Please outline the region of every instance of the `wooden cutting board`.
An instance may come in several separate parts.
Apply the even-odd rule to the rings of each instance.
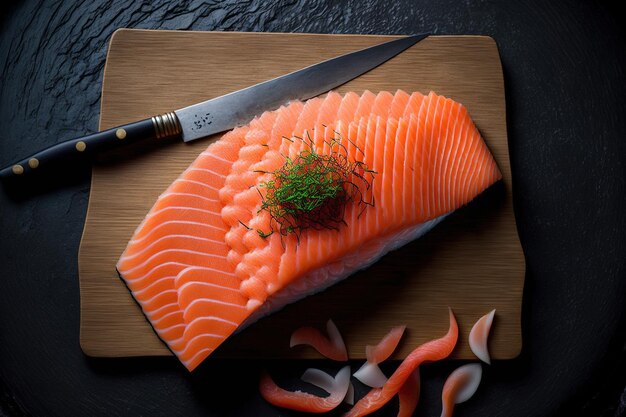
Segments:
[[[364,345],[377,342],[393,325],[408,324],[408,331],[395,357],[403,357],[417,345],[446,333],[448,325],[447,307],[451,305],[459,321],[460,339],[453,358],[473,358],[466,339],[475,320],[495,307],[497,311],[489,346],[494,359],[508,359],[517,356],[521,348],[521,304],[525,270],[524,259],[516,230],[511,191],[511,175],[508,152],[503,76],[496,43],[487,36],[439,36],[427,38],[385,64],[337,89],[341,92],[371,90],[435,91],[465,104],[492,151],[504,176],[502,181],[452,215],[425,236],[382,259],[372,267],[319,294],[292,305],[230,338],[213,357],[285,358],[318,358],[311,348],[288,348],[290,332],[300,325],[322,326],[331,317],[344,335],[352,359],[364,358]],[[212,97],[218,96],[332,57],[392,39],[384,36],[122,30],[116,31],[111,40],[104,74],[100,123],[102,129],[169,111]],[[105,357],[171,354],[159,340],[117,274],[114,266],[134,231],[159,195],[217,136],[187,144],[143,145],[104,157],[94,166],[89,206],[79,256],[81,303],[81,347],[87,355]]]

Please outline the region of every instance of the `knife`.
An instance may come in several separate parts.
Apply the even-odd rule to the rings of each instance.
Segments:
[[[92,134],[62,142],[47,148],[0,170],[0,179],[22,177],[49,167],[61,164],[70,164],[77,159],[83,160],[100,152],[144,140],[157,140],[177,138],[187,142],[227,130],[246,123],[264,111],[277,108],[291,100],[305,100],[326,92],[347,82],[380,65],[428,36],[427,34],[420,34],[390,41],[330,59],[299,70],[225,95],[173,111]]]

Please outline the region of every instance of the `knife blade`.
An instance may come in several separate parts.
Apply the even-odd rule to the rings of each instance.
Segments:
[[[87,158],[100,152],[140,141],[156,139],[179,138],[186,142],[206,137],[246,123],[266,110],[272,110],[292,100],[305,100],[319,95],[343,84],[377,67],[428,36],[428,34],[418,34],[397,39],[332,58],[284,75],[234,92],[180,109],[92,134],[59,143],[21,160],[0,170],[0,179],[19,177],[53,166]]]

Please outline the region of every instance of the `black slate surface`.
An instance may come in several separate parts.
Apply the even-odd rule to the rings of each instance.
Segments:
[[[44,147],[97,128],[102,73],[109,36],[119,27],[160,29],[402,34],[430,31],[437,34],[486,34],[495,38],[500,49],[505,75],[510,148],[518,226],[527,261],[523,319],[524,350],[519,359],[487,367],[477,396],[457,409],[459,416],[620,416],[626,414],[625,298],[626,294],[626,47],[623,15],[610,3],[587,1],[373,1],[247,1],[235,2],[94,0],[26,1],[4,7],[0,25],[0,166]],[[0,415],[67,416],[196,416],[293,415],[265,404],[256,391],[258,369],[268,367],[282,384],[292,387],[305,367],[327,365],[317,362],[209,361],[191,376],[172,358],[106,360],[85,358],[78,345],[79,295],[76,258],[89,194],[89,168],[84,166],[62,180],[53,179],[44,187],[0,191]],[[440,390],[446,376],[459,363],[444,363],[423,368],[423,391],[417,416],[440,415]],[[395,415],[394,405],[377,415]]]

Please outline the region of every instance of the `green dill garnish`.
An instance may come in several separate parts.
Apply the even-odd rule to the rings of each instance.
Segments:
[[[282,237],[293,232],[299,237],[301,232],[307,229],[331,229],[338,230],[342,224],[347,225],[344,219],[345,207],[352,202],[362,207],[360,215],[367,206],[374,206],[373,198],[369,201],[364,200],[365,192],[370,188],[375,172],[369,169],[365,163],[360,161],[350,161],[347,155],[347,150],[341,142],[341,136],[336,132],[338,137],[325,142],[330,147],[330,152],[326,154],[316,152],[314,144],[310,137],[304,138],[296,136],[284,139],[293,142],[295,138],[308,146],[294,158],[286,156],[284,165],[279,169],[270,173],[272,178],[260,184],[258,189],[262,199],[261,211],[267,211],[271,216],[270,231],[256,230],[263,239],[273,234],[275,226]],[[362,152],[354,143],[350,142],[358,151]],[[265,189],[265,196],[259,189]]]
[[[259,229],[257,229],[257,232],[261,238],[266,238],[270,236],[275,232],[271,231],[268,233],[266,233]]]

